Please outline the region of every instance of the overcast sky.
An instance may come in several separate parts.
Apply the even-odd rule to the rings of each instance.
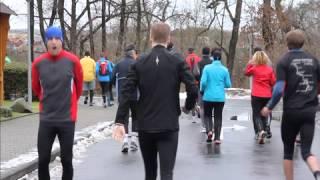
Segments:
[[[2,2],[5,4],[18,14],[18,16],[16,16],[12,15],[10,18],[10,28],[13,29],[27,29],[27,4],[26,0],[0,0],[0,2]],[[201,0],[177,0],[177,5],[179,9],[185,9],[187,8],[191,10],[193,5],[194,7],[195,1],[201,2]],[[296,3],[303,1],[304,0],[294,0],[295,4]],[[246,0],[246,2],[251,1],[255,2],[258,0]],[[34,28],[39,29],[38,25],[37,24]],[[287,2],[291,2],[291,0],[284,0]],[[245,5],[246,4],[243,4],[243,8]],[[234,1],[236,0],[232,0],[230,1]],[[69,2],[71,1],[67,1],[65,2]],[[245,12],[241,13],[244,14]]]

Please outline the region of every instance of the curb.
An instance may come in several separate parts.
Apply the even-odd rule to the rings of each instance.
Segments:
[[[38,158],[35,159],[29,162],[16,167],[11,169],[7,170],[7,172],[2,172],[0,177],[1,179],[2,180],[16,180],[24,176],[25,175],[30,173],[38,168]],[[51,158],[50,162],[54,161],[56,158],[56,157],[60,155],[60,147],[59,147],[51,153]],[[112,126],[113,124],[114,123],[110,123],[110,124],[106,126],[99,129],[97,130],[100,132],[107,128]],[[83,140],[83,137],[81,137],[74,140],[74,145],[78,143],[79,141]],[[83,135],[86,138],[88,138],[93,134],[87,133]]]
[[[16,119],[22,118],[28,116],[39,114],[39,112],[34,112],[36,113],[31,113],[16,117],[9,118],[4,120],[1,120],[0,122],[4,122]]]

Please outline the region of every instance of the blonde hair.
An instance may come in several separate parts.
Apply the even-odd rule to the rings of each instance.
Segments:
[[[267,62],[270,62],[269,58],[265,52],[263,51],[257,51],[253,56],[253,61],[254,61],[256,65],[264,65],[269,63]]]

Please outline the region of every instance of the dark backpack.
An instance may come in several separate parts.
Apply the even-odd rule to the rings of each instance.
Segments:
[[[108,62],[106,61],[100,61],[99,64],[99,74],[100,76],[104,76],[109,75]]]
[[[195,61],[194,57],[191,57],[190,62],[191,60],[191,72],[194,77],[197,78],[200,76],[200,71],[198,65],[198,63],[195,63]]]

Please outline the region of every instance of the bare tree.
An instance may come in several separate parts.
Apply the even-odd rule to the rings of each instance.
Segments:
[[[141,4],[141,0],[136,0],[137,12],[137,20],[136,35],[136,48],[140,50],[141,42],[141,23],[142,19]]]
[[[59,0],[58,5],[58,11],[60,23],[61,28],[63,32],[64,42],[65,42],[64,45],[63,43],[64,49],[66,44],[69,48],[70,46],[69,39],[66,33],[65,26],[64,11],[64,0]],[[40,0],[39,0],[37,1],[42,1]]]
[[[126,0],[122,0],[121,3],[121,8],[120,21],[120,25],[119,29],[120,29],[118,36],[118,44],[116,52],[116,55],[117,57],[120,56],[122,49],[123,43],[125,32],[125,22],[126,16],[125,18],[126,8]]]
[[[227,66],[229,70],[231,78],[232,76],[233,78],[233,70],[236,52],[236,48],[238,39],[240,25],[240,21],[242,5],[243,0],[237,0],[236,3],[236,9],[235,16],[233,16],[228,5],[227,0],[224,0],[226,9],[229,14],[231,20],[233,24],[232,32],[231,34],[231,38],[229,42],[229,48],[227,56]]]
[[[268,53],[269,52],[273,49],[274,41],[273,35],[271,27],[271,21],[272,11],[271,4],[271,0],[264,0],[263,7],[263,11],[262,28],[262,33],[265,45],[265,49]]]
[[[93,25],[91,15],[90,4],[89,0],[87,0],[87,12],[89,24],[89,31],[90,47],[90,51],[91,55],[94,55],[95,53],[94,46],[93,35],[92,30],[93,32]]]
[[[102,28],[101,26],[102,35],[101,33],[102,39],[102,49],[100,50],[104,51],[106,48],[106,20],[105,22],[106,14],[106,0],[102,0],[102,18],[101,16],[102,22]],[[108,5],[109,15],[110,13],[110,2]]]
[[[283,11],[283,7],[281,5],[281,1],[283,0],[275,0],[275,4],[277,17],[280,25],[280,27],[283,33],[286,33],[290,31],[291,29],[291,23],[287,15]]]
[[[49,26],[52,26],[54,22],[57,12],[57,0],[54,0],[53,3],[52,11],[49,23]]]
[[[45,43],[45,35],[44,22],[45,22],[44,20],[43,13],[42,0],[37,0],[38,14],[39,18],[39,22],[40,32],[43,42]]]

